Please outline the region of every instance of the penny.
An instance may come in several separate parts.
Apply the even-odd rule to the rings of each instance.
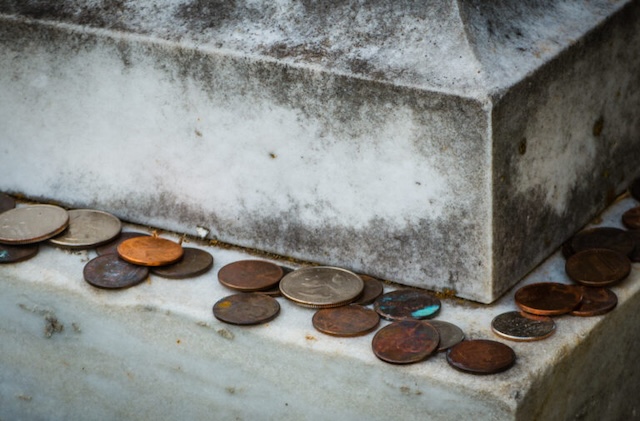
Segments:
[[[99,256],[93,259],[86,264],[83,271],[84,279],[90,284],[96,287],[108,289],[116,289],[127,288],[139,284],[147,278],[149,271],[147,267],[140,266],[128,263],[120,258],[115,254],[106,254],[108,255]]]
[[[576,316],[587,317],[601,315],[607,313],[616,307],[618,300],[616,294],[608,288],[602,288],[582,287],[583,293],[583,298],[579,305],[569,314]]]
[[[101,211],[88,209],[76,209],[68,211],[69,219],[68,227],[59,235],[50,239],[49,242],[54,245],[62,247],[81,249],[82,248],[91,248],[108,242],[118,236],[121,230],[121,223],[119,219],[109,213]]]
[[[241,260],[226,265],[219,270],[218,275],[219,282],[225,286],[240,291],[248,292],[264,290],[272,288],[278,284],[283,275],[283,269],[278,265],[267,261],[257,260]]]
[[[0,213],[2,213],[8,210],[15,208],[16,204],[16,201],[10,196],[6,194],[2,193],[0,193]]]
[[[265,323],[275,318],[278,314],[280,310],[280,305],[275,299],[264,294],[258,293],[239,293],[220,299],[213,307],[213,313],[216,318],[224,322],[237,325],[252,325]]]
[[[549,282],[547,283],[541,283],[531,284],[523,287],[518,290],[515,295],[515,302],[520,308],[528,313],[546,316],[558,315],[568,313],[574,309],[579,303],[582,297],[582,293],[580,289],[575,286]]]
[[[382,282],[377,279],[367,275],[359,274],[364,283],[364,288],[362,293],[353,304],[363,305],[361,306],[372,304],[383,292],[383,286]]]
[[[372,341],[372,348],[375,356],[384,361],[395,364],[406,364],[418,362],[423,360],[433,353],[437,349],[439,342],[439,334],[435,327],[427,323],[417,320],[404,320],[394,322],[380,329],[375,335]]]
[[[408,289],[401,289],[394,291],[385,293],[378,298],[374,304],[374,309],[384,318],[391,321],[413,319],[424,319],[432,317],[440,310],[441,304],[439,299],[425,291]]]
[[[461,371],[477,374],[495,374],[506,370],[514,365],[516,358],[515,353],[511,347],[496,341],[481,339],[463,341],[448,350],[447,355],[447,361],[453,367]]]
[[[640,262],[640,230],[636,230],[632,231],[628,231],[630,235],[634,241],[635,245],[634,249],[628,256],[630,261],[633,262]]]
[[[637,178],[631,183],[629,187],[629,191],[632,197],[638,201],[640,201],[640,178]]]
[[[137,232],[121,232],[115,239],[107,243],[100,246],[96,247],[96,251],[98,255],[112,254],[117,254],[117,247],[123,242],[128,239],[143,236],[149,236],[148,234]]]
[[[316,312],[312,319],[313,326],[318,330],[329,335],[345,337],[350,337],[363,335],[372,331],[378,326],[380,319],[378,314],[373,310],[354,304],[345,306],[321,309]]]
[[[451,323],[445,321],[435,320],[429,320],[427,323],[435,327],[439,334],[440,341],[437,349],[439,352],[444,351],[462,341],[465,336],[463,331],[457,326]]]
[[[600,287],[614,284],[624,279],[629,275],[631,268],[631,262],[626,256],[612,250],[604,249],[592,249],[577,253],[569,258],[565,264],[565,270],[568,276],[574,281],[583,285]]]
[[[631,253],[635,245],[632,238],[627,231],[621,229],[610,227],[599,227],[582,231],[575,235],[571,242],[571,247],[575,253],[585,250],[597,248],[600,249],[610,249],[618,252],[624,255]]]
[[[13,263],[26,260],[34,256],[38,253],[39,248],[39,244],[19,245],[12,245],[0,244],[0,263]]]
[[[632,208],[623,213],[622,218],[623,223],[628,229],[633,230],[640,230],[640,206]]]
[[[43,241],[57,235],[67,227],[69,219],[67,211],[60,207],[52,205],[32,205],[8,210],[0,215],[0,243],[11,244],[29,244]]]
[[[118,255],[124,260],[134,264],[146,266],[161,266],[171,264],[181,260],[183,253],[183,249],[181,245],[169,240],[153,236],[140,236],[123,241],[117,248]]]
[[[544,316],[538,316],[518,311],[511,311],[496,316],[491,323],[491,327],[494,333],[506,339],[517,341],[533,341],[545,339],[554,333],[556,326],[554,321],[550,317]]]
[[[354,273],[344,269],[332,267],[306,267],[294,271],[286,275],[280,282],[280,289],[283,296],[299,305],[314,308],[324,308],[341,306],[352,302],[362,293],[364,286],[363,280]]]
[[[195,277],[207,272],[212,268],[214,260],[212,255],[206,251],[195,248],[183,247],[183,256],[178,262],[170,265],[151,268],[151,272],[156,275],[161,277],[173,279],[181,279]]]

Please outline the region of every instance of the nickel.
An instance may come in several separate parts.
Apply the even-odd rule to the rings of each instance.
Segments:
[[[512,311],[501,314],[495,317],[491,324],[492,329],[494,333],[506,339],[517,341],[534,341],[544,339],[548,337],[554,333],[556,328],[555,322],[550,317],[544,316],[538,316],[517,311]]]

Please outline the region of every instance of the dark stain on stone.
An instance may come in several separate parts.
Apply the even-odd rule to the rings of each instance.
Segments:
[[[601,135],[604,125],[604,117],[600,116],[595,122],[593,126],[593,130],[592,131],[594,136],[598,137]]]
[[[176,8],[175,17],[184,22],[191,30],[202,31],[208,29],[220,27],[222,25],[233,16],[236,9],[236,0],[193,0],[193,1],[181,4]]]
[[[527,147],[527,141],[526,137],[523,137],[520,142],[519,144],[518,151],[520,155],[524,155],[526,153]]]

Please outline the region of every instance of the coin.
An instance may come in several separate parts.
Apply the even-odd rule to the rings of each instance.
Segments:
[[[345,337],[359,336],[370,332],[378,326],[380,318],[377,312],[355,304],[345,306],[321,309],[316,312],[312,319],[313,326],[318,330],[329,335]]]
[[[402,289],[394,291],[388,292],[379,297],[374,304],[374,309],[384,318],[388,320],[426,319],[434,316],[440,310],[441,304],[439,299],[425,291],[408,289]]]
[[[439,352],[444,351],[462,341],[465,336],[463,331],[457,326],[451,323],[445,321],[437,320],[429,320],[428,323],[435,327],[439,334],[440,341],[437,349]]]
[[[183,253],[183,249],[181,245],[169,240],[153,236],[143,236],[124,240],[117,248],[118,255],[123,259],[134,264],[146,266],[161,266],[171,264],[181,260]]]
[[[39,244],[19,245],[12,245],[0,244],[0,263],[13,263],[26,260],[34,256],[38,253],[39,248]]]
[[[239,293],[220,299],[213,307],[213,313],[216,318],[224,322],[237,325],[252,325],[265,323],[275,318],[278,314],[280,310],[280,305],[275,299],[264,294],[258,293]]]
[[[632,231],[628,231],[630,235],[634,241],[635,245],[634,249],[628,256],[630,261],[633,262],[640,262],[640,230],[636,230]]]
[[[84,279],[90,284],[96,287],[108,289],[117,289],[130,287],[138,284],[145,280],[149,273],[148,268],[128,263],[120,258],[115,254],[106,254],[108,255],[99,256],[93,259],[86,264],[83,271]]]
[[[380,329],[375,335],[372,341],[372,348],[375,355],[380,359],[387,362],[395,364],[407,364],[422,361],[434,352],[438,346],[439,340],[438,332],[435,327],[427,323],[417,320],[404,320],[394,322]]]
[[[345,305],[356,299],[363,292],[364,284],[361,278],[352,272],[344,269],[332,267],[306,267],[294,271],[286,275],[280,282],[280,289],[283,296],[299,305],[314,308],[325,308]]]
[[[556,326],[554,321],[550,317],[544,316],[539,316],[518,311],[511,311],[496,316],[491,323],[491,327],[494,333],[506,339],[517,341],[534,341],[544,339],[548,337],[554,333]]]
[[[463,341],[449,349],[447,352],[447,361],[453,367],[461,371],[477,374],[492,374],[504,371],[512,367],[516,359],[515,353],[511,347],[496,341],[481,339]]]
[[[612,250],[604,249],[591,249],[577,253],[569,258],[565,264],[565,269],[568,276],[574,281],[583,285],[600,287],[615,284],[628,276],[631,269],[631,265],[630,261],[626,256]]]
[[[100,246],[96,247],[96,251],[98,255],[103,255],[112,253],[117,254],[117,247],[123,242],[128,239],[143,236],[149,236],[148,234],[137,232],[121,232],[115,239],[107,243]]]
[[[640,178],[637,178],[631,183],[629,187],[629,191],[632,197],[637,200],[640,201]]]
[[[610,227],[599,227],[582,231],[575,235],[571,242],[571,247],[575,253],[585,250],[594,248],[615,250],[624,255],[631,253],[635,245],[627,231],[621,229]]]
[[[608,288],[604,288],[582,287],[583,293],[583,298],[579,305],[570,313],[571,315],[585,317],[595,316],[604,314],[612,310],[616,307],[618,300],[616,294]]]
[[[632,208],[623,213],[622,218],[623,223],[628,229],[633,230],[640,230],[640,206]]]
[[[66,210],[57,206],[49,205],[32,205],[8,210],[0,215],[0,243],[11,244],[30,244],[46,240],[62,232],[68,226],[69,216]]]
[[[68,227],[59,235],[50,239],[49,242],[54,245],[62,247],[81,249],[82,248],[91,248],[108,242],[115,238],[121,232],[121,223],[119,219],[109,213],[101,211],[88,209],[76,209],[68,211],[69,219]]]
[[[166,278],[177,279],[181,279],[198,276],[206,272],[212,268],[213,264],[213,256],[206,251],[195,248],[183,247],[183,256],[179,262],[170,265],[151,268],[151,272],[156,275]]]
[[[270,289],[279,283],[283,275],[283,269],[278,265],[267,261],[257,260],[241,260],[226,265],[219,270],[218,275],[218,279],[221,284],[233,289],[246,292]]]
[[[564,314],[573,310],[579,303],[582,297],[582,291],[574,286],[557,283],[548,282],[542,283],[531,284],[521,288],[516,292],[515,297],[516,304],[523,310],[532,314],[548,316]]]
[[[2,213],[8,210],[15,208],[16,204],[16,201],[10,196],[6,194],[2,193],[0,193],[0,213]]]
[[[383,287],[382,283],[377,279],[367,275],[359,274],[364,283],[364,288],[362,293],[353,304],[363,305],[361,306],[372,304],[383,292]]]

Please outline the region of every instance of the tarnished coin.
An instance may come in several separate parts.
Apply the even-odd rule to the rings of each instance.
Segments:
[[[134,238],[142,236],[150,236],[144,233],[138,232],[121,232],[115,239],[107,243],[100,246],[96,247],[96,251],[98,255],[112,254],[117,254],[117,247],[123,242],[131,238]]]
[[[587,317],[601,315],[607,313],[616,307],[618,300],[616,294],[608,288],[581,287],[583,291],[583,297],[581,303],[569,314],[576,316]]]
[[[166,266],[155,267],[151,269],[151,272],[156,275],[166,278],[175,279],[183,279],[198,276],[206,272],[212,268],[214,259],[212,255],[206,251],[195,248],[183,247],[183,258],[176,263]]]
[[[453,367],[461,371],[477,374],[492,374],[504,371],[512,367],[516,359],[516,355],[512,348],[506,345],[496,341],[479,339],[463,341],[449,349],[447,352],[447,361]]]
[[[26,260],[34,256],[38,253],[39,248],[39,244],[17,245],[12,245],[0,244],[0,263],[13,263]]]
[[[382,282],[377,279],[367,275],[359,274],[364,283],[364,288],[362,294],[354,302],[354,304],[363,305],[368,305],[374,302],[383,292],[383,286]]]
[[[146,266],[162,266],[174,263],[180,260],[183,254],[183,249],[181,245],[169,240],[153,236],[142,236],[129,239],[122,242],[117,248],[118,255],[123,259],[134,264]]]
[[[88,209],[77,209],[68,211],[69,219],[69,224],[65,231],[49,240],[51,244],[62,247],[79,249],[90,248],[109,242],[119,235],[121,228],[121,223],[119,219],[113,215],[109,213],[101,211]]]
[[[634,249],[628,256],[630,261],[633,262],[640,262],[640,230],[636,230],[632,231],[628,231],[630,235],[634,241],[635,245]]]
[[[314,308],[325,308],[341,306],[350,303],[360,295],[364,287],[364,283],[361,278],[352,272],[344,269],[332,267],[306,267],[294,271],[286,275],[280,282],[280,288],[282,295],[299,305]]]
[[[630,230],[640,230],[640,206],[632,208],[623,213],[622,217],[622,221],[625,226]]]
[[[463,341],[465,336],[463,331],[457,326],[451,323],[445,321],[437,320],[431,320],[424,322],[430,324],[435,327],[439,334],[440,341],[437,349],[439,352],[444,351],[462,341]]]
[[[374,304],[374,309],[385,319],[394,321],[398,320],[421,319],[425,319],[435,316],[440,309],[441,303],[438,298],[425,291],[408,289],[402,289],[386,293],[377,298]]]
[[[68,226],[69,216],[66,210],[57,206],[51,205],[32,205],[8,210],[0,215],[0,243],[9,244],[30,244],[46,240],[62,232]]]
[[[239,293],[220,299],[213,307],[213,313],[216,318],[224,322],[237,325],[253,325],[265,323],[275,318],[278,314],[280,310],[280,305],[275,299],[264,294],[258,293]]]
[[[501,314],[495,317],[491,324],[492,329],[494,333],[506,339],[517,341],[533,341],[545,339],[554,333],[556,326],[554,321],[550,317],[544,316],[539,316],[517,311],[512,311]]]
[[[235,290],[247,292],[265,290],[272,288],[278,284],[283,276],[283,269],[278,265],[267,261],[257,260],[241,260],[226,265],[219,270],[218,275],[219,282],[224,285]]]
[[[375,355],[380,359],[387,362],[395,364],[406,364],[418,362],[423,360],[433,353],[437,349],[439,342],[439,335],[435,327],[427,323],[417,320],[404,320],[391,323],[378,331],[375,335],[372,341],[372,348]]]
[[[640,201],[640,178],[637,178],[631,183],[629,187],[629,191],[632,197],[638,201]]]
[[[565,269],[568,276],[574,281],[583,285],[600,287],[612,285],[624,279],[629,275],[631,268],[631,262],[626,256],[612,250],[604,249],[592,249],[582,251],[575,254],[568,259],[565,264]]]
[[[108,255],[99,256],[93,259],[86,264],[83,271],[84,279],[90,284],[96,287],[108,289],[116,289],[127,288],[138,284],[145,280],[149,273],[148,268],[128,263],[121,259],[115,254],[106,254]]]
[[[0,193],[0,213],[2,213],[8,210],[15,208],[16,204],[16,201],[10,196],[6,194],[2,193]]]
[[[582,293],[581,289],[574,286],[557,283],[541,283],[531,284],[520,288],[515,295],[515,302],[521,309],[528,313],[539,315],[548,316],[558,315],[568,313],[578,305],[582,298]]]
[[[350,337],[363,335],[372,331],[378,326],[380,319],[378,314],[373,310],[354,304],[345,306],[321,309],[316,312],[312,319],[313,326],[319,331],[330,335],[344,337]]]
[[[575,235],[571,241],[571,247],[575,253],[585,250],[592,249],[608,249],[616,251],[626,256],[631,253],[635,245],[627,231],[621,229],[610,227],[599,227],[582,231]]]

